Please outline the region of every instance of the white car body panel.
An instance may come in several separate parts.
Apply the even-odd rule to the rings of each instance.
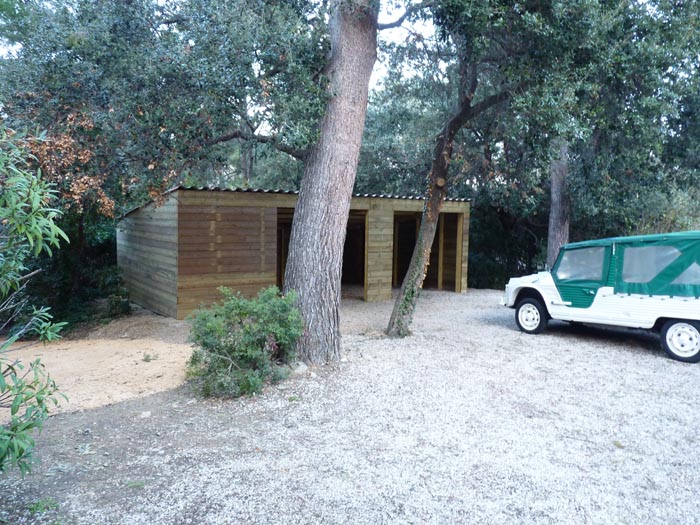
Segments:
[[[603,287],[599,288],[591,306],[586,308],[573,307],[563,301],[549,272],[541,272],[535,274],[517,278],[511,278],[506,287],[505,294],[501,303],[506,306],[513,308],[521,291],[527,288],[537,291],[542,297],[551,318],[559,320],[647,329],[653,328],[659,318],[673,319],[700,320],[700,299],[688,297],[652,296],[636,294],[616,294],[613,287]]]

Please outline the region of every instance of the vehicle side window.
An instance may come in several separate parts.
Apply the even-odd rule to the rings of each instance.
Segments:
[[[624,257],[622,275],[622,280],[627,283],[648,283],[658,275],[663,270],[681,255],[681,252],[676,248],[672,246],[645,246],[641,247],[626,247],[624,250]]]
[[[556,270],[556,277],[560,280],[603,281],[606,250],[605,247],[590,247],[564,251]]]
[[[679,277],[674,280],[671,284],[678,285],[685,285],[698,286],[700,283],[700,266],[698,263],[694,263],[686,269]]]

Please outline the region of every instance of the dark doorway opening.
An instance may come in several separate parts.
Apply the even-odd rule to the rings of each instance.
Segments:
[[[341,285],[359,286],[364,288],[365,265],[365,245],[366,211],[350,211],[343,254],[343,261]],[[280,289],[284,286],[284,274],[287,262],[294,210],[293,208],[277,208],[277,284]]]
[[[431,249],[429,267],[423,284],[423,288],[431,288],[455,290],[456,286],[458,245],[458,214],[450,213],[442,213],[440,217],[434,241]],[[394,217],[394,246],[393,287],[400,287],[407,272],[416,242],[422,214],[416,213],[396,213]]]
[[[277,208],[277,286],[282,290],[284,283],[284,276],[288,254],[294,210],[293,208]]]
[[[358,285],[364,287],[365,267],[366,212],[362,211],[351,211],[349,216],[343,255],[343,262],[341,282],[344,285]]]
[[[394,218],[394,254],[392,282],[394,287],[400,287],[408,270],[417,238],[421,215],[417,213],[395,213]]]

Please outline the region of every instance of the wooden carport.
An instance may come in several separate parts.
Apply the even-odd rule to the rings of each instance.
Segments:
[[[117,230],[118,262],[125,282],[135,303],[165,315],[182,319],[197,307],[220,299],[217,287],[225,286],[249,296],[268,286],[282,284],[290,230],[297,194],[292,192],[253,190],[218,190],[178,187],[166,193],[159,205],[152,203],[129,212],[120,220]],[[390,300],[393,286],[400,285],[412,252],[423,206],[423,199],[374,195],[358,195],[352,198],[344,259],[343,284],[362,285],[364,301]],[[470,204],[465,200],[447,200],[443,206],[426,283],[428,287],[465,292],[467,287],[468,228]]]

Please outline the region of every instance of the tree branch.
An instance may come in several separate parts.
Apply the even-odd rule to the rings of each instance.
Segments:
[[[478,78],[477,63],[473,63],[470,69],[470,78],[471,78],[467,97],[471,103],[475,95],[478,84],[479,76]]]
[[[162,25],[167,25],[180,24],[184,23],[189,22],[189,19],[184,16],[180,15],[175,15],[170,18],[159,20],[158,23]]]
[[[304,161],[309,150],[295,148],[278,142],[276,137],[272,136],[259,135],[252,133],[248,133],[242,130],[236,130],[229,133],[224,134],[214,138],[207,142],[204,146],[209,147],[236,139],[248,140],[264,144],[269,144],[279,151],[287,154],[299,160]]]
[[[459,112],[450,120],[446,128],[446,136],[453,137],[463,127],[466,122],[494,106],[506,101],[511,97],[513,92],[523,89],[526,85],[524,82],[510,89],[505,89],[498,93],[485,98],[475,105],[468,104],[461,107]]]
[[[406,19],[415,13],[419,11],[433,6],[434,5],[432,1],[427,1],[416,4],[409,6],[403,14],[396,20],[392,22],[386,23],[378,23],[377,26],[378,30],[382,30],[394,28],[401,26]]]
[[[464,60],[460,60],[460,77],[459,100],[460,107],[468,106],[473,99],[478,85],[478,77],[477,64],[475,63],[467,64]]]

